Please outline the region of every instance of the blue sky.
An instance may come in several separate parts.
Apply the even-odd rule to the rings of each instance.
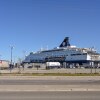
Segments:
[[[27,54],[32,51],[36,51],[40,49],[41,47],[46,48],[48,44],[49,49],[53,48],[59,45],[66,36],[70,37],[70,41],[72,45],[75,45],[79,47],[92,47],[94,46],[99,52],[100,50],[100,0],[0,0],[0,46],[1,46],[0,50],[0,54],[2,59],[10,60],[10,47],[8,46],[12,45],[14,46],[13,53],[13,60],[16,60],[24,56],[24,51],[26,51],[26,55]]]

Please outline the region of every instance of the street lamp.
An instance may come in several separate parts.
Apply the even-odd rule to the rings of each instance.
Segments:
[[[1,57],[2,55],[0,53],[0,60],[2,60]]]
[[[90,67],[91,71],[91,75],[92,73],[93,61],[92,57],[93,55],[92,56],[93,46],[91,49],[91,53],[90,51],[91,55],[90,53],[91,57],[91,69]]]
[[[13,64],[12,57],[13,52],[12,52],[14,47],[12,46],[10,46],[11,51],[11,55],[10,64],[10,72]]]

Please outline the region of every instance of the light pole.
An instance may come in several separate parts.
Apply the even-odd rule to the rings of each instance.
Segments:
[[[12,64],[12,54],[13,46],[11,46],[11,66]]]
[[[0,62],[2,62],[1,56],[3,55],[0,55]],[[0,70],[1,70],[1,66],[0,65]],[[0,72],[1,74],[1,71]]]
[[[92,74],[92,70],[93,64],[92,53],[93,49],[92,51],[93,48],[92,46],[91,50],[90,54],[91,52],[90,56],[91,54],[91,69],[90,67],[91,71],[91,75]]]
[[[11,55],[10,64],[10,73],[12,68],[13,63],[12,59],[13,53],[14,52],[12,52],[14,47],[12,46],[10,46],[11,51]]]
[[[0,60],[2,60],[1,57],[2,55],[0,53]]]

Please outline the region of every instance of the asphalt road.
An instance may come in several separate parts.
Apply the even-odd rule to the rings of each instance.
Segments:
[[[27,91],[100,91],[100,77],[57,77],[53,76],[49,77],[51,76],[47,77],[19,77],[15,76],[17,77],[0,77],[0,91],[21,91],[19,92]]]
[[[55,76],[51,77],[8,77],[4,76],[6,77],[0,77],[0,100],[100,100],[100,77],[53,77]]]
[[[92,92],[94,91],[90,92],[84,92],[80,91],[76,92],[77,91],[73,92],[0,92],[0,100],[100,100],[100,92],[94,92],[96,91]]]
[[[0,85],[100,85],[100,80],[34,80],[36,79],[32,80],[32,79],[30,80],[26,79],[28,80],[23,79],[25,80],[12,79],[14,80],[10,79],[5,79],[7,80],[3,79],[0,79]]]

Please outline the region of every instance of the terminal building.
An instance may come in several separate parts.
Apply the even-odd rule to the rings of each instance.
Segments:
[[[99,67],[100,63],[100,54],[95,50],[93,49],[95,48],[79,48],[75,46],[70,45],[69,41],[69,37],[65,37],[65,38],[61,44],[59,45],[60,46],[50,50],[42,50],[35,53],[31,52],[27,57],[26,55],[25,61],[24,59],[23,63],[39,63],[54,62],[59,62],[63,65],[62,66],[67,68],[68,67],[74,66],[75,67]]]

